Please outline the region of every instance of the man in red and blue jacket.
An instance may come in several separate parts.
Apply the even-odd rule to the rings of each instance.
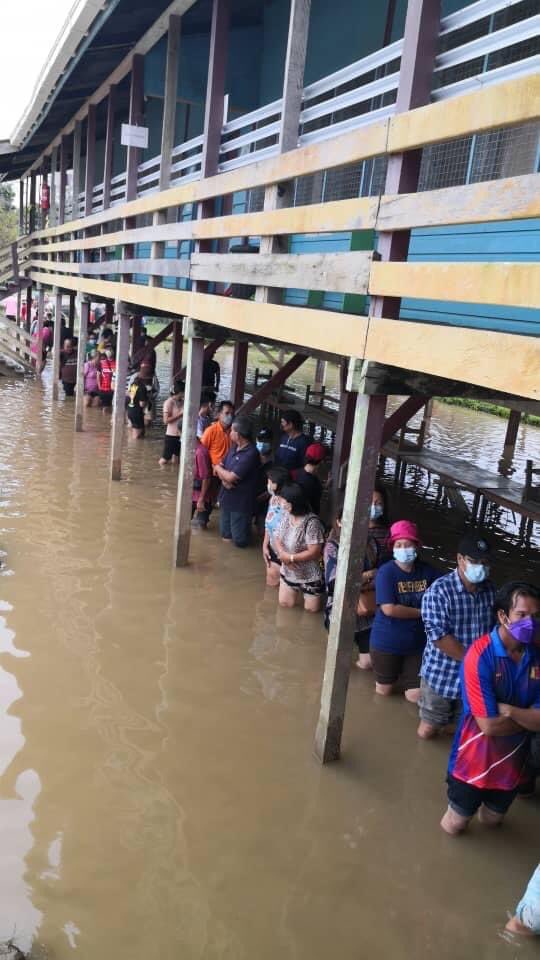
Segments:
[[[477,811],[482,824],[495,825],[502,821],[520,786],[528,781],[527,760],[531,733],[540,731],[540,591],[531,584],[515,581],[504,586],[497,595],[494,609],[496,624],[492,631],[476,640],[466,653],[461,670],[463,713],[453,742],[448,769],[448,808],[441,821],[442,829],[452,835],[461,834]]]

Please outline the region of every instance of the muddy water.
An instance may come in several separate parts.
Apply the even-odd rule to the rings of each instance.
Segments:
[[[464,960],[527,960],[538,955],[535,945],[505,942],[500,929],[538,859],[538,802],[516,803],[503,830],[490,834],[476,825],[468,837],[453,842],[439,831],[448,745],[415,742],[415,708],[400,701],[376,702],[369,676],[352,676],[342,762],[323,771],[311,758],[326,638],[320,621],[297,611],[277,611],[275,594],[265,589],[257,552],[228,549],[213,532],[194,536],[192,565],[186,571],[170,571],[175,475],[157,467],[160,433],[129,447],[122,484],[108,483],[109,424],[97,410],[87,415],[85,435],[73,436],[73,402],[50,403],[49,384],[0,382],[0,546],[5,552],[0,594],[0,939],[13,935],[23,948],[41,945],[54,960],[75,956],[85,960],[313,960],[370,958]]]

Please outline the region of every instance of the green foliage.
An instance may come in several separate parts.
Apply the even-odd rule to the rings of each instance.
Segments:
[[[461,407],[487,413],[505,419],[509,419],[510,409],[506,407],[488,402],[465,398],[437,397],[438,402],[448,405]],[[522,413],[522,422],[533,425],[540,426],[540,417],[532,414]]]
[[[18,221],[17,212],[14,205],[14,195],[13,188],[8,184],[0,184],[0,247],[4,247],[13,241],[17,238]]]

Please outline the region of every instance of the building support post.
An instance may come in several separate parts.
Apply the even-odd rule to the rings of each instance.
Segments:
[[[342,468],[349,458],[351,447],[357,396],[356,391],[346,391],[346,368],[343,363],[340,368],[340,403],[338,411],[331,472],[332,480],[332,508],[334,512],[337,507],[339,491],[343,489]]]
[[[53,356],[52,379],[52,394],[53,400],[57,401],[59,396],[60,360],[60,355],[62,347],[61,340],[62,314],[62,293],[58,288],[54,288],[55,298],[55,316],[53,338]]]
[[[56,147],[52,150],[51,157],[50,182],[50,201],[49,226],[56,226],[58,222],[58,200],[57,183],[58,153],[58,147]]]
[[[506,461],[510,461],[514,459],[515,450],[521,419],[521,411],[512,409],[510,411],[504,443],[502,459]]]
[[[76,294],[72,291],[69,295],[68,327],[70,337],[72,338],[74,333],[75,324],[76,306]]]
[[[160,191],[169,188],[172,157],[172,151],[174,147],[174,142],[176,115],[178,65],[180,45],[181,16],[171,15],[169,19],[166,63],[161,146],[161,159],[159,185]]]
[[[77,375],[75,397],[75,432],[83,432],[84,387],[84,366],[86,358],[86,346],[88,334],[88,325],[90,309],[90,300],[86,297],[82,297],[80,303],[77,366]]]
[[[45,289],[43,285],[39,283],[38,287],[37,310],[37,323],[35,348],[36,352],[35,361],[35,368],[37,373],[41,373],[43,366],[43,329],[45,306]]]
[[[82,135],[82,122],[79,120],[75,122],[73,137],[73,162],[72,185],[72,201],[71,220],[78,220],[80,216],[80,203],[79,199],[81,172],[81,157]]]
[[[142,324],[142,315],[137,314],[132,317],[131,356],[132,363],[141,346]]]
[[[234,346],[233,363],[231,383],[231,400],[236,410],[242,406],[244,399],[249,344],[247,340],[236,340]]]
[[[132,62],[129,119],[129,124],[137,126],[142,124],[144,112],[144,57],[140,54],[134,54]],[[136,199],[137,191],[138,168],[140,153],[140,148],[129,146],[127,150],[126,191],[126,202]]]
[[[111,190],[111,185],[113,166],[114,134],[116,98],[117,86],[113,84],[109,88],[107,100],[107,112],[105,142],[104,159],[103,196],[103,210],[110,208]]]
[[[192,320],[186,320],[184,330],[188,337],[187,373],[182,431],[182,437],[174,533],[173,563],[177,568],[188,564],[191,533],[191,513],[197,416],[199,411],[204,357],[204,338],[195,334],[199,332]]]
[[[32,234],[36,227],[36,172],[32,171],[30,175],[30,185],[29,218],[29,233]]]
[[[128,309],[125,304],[119,303],[116,308],[118,319],[117,350],[116,357],[116,372],[115,376],[116,384],[114,395],[112,419],[111,468],[111,480],[120,481],[121,477],[122,454],[126,414],[125,409],[125,400],[129,358],[130,320]]]
[[[67,138],[64,134],[61,139],[60,150],[60,163],[59,186],[58,215],[58,224],[61,225],[65,223],[66,190],[67,184]]]
[[[173,386],[176,377],[178,376],[182,368],[183,340],[182,320],[175,320],[173,328],[170,364],[170,382]]]
[[[311,0],[291,0],[288,38],[284,77],[282,108],[278,151],[282,154],[298,147],[300,115],[304,82],[304,74],[311,6]],[[272,184],[265,189],[264,210],[273,210],[290,205],[293,182],[283,184]],[[286,252],[288,237],[267,236],[260,238],[260,254]],[[278,302],[281,298],[281,291],[275,288],[257,287],[254,299],[259,302]]]
[[[88,106],[87,125],[86,154],[85,183],[85,189],[84,210],[85,216],[91,216],[93,205],[93,192],[95,184],[95,159],[96,137],[96,107],[93,103]]]
[[[316,733],[314,751],[321,764],[336,760],[340,755],[347,692],[351,666],[357,606],[368,534],[369,514],[385,416],[386,396],[366,396],[360,393],[357,398],[354,425],[354,441],[349,462],[333,603],[322,692],[320,715]]]
[[[25,186],[25,182],[22,178],[19,182],[19,221],[18,225],[20,238],[25,232],[25,201],[24,196]]]

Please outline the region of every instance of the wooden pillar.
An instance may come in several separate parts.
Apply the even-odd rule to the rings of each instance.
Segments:
[[[30,177],[30,189],[29,212],[29,233],[33,233],[36,228],[36,171],[32,171]]]
[[[82,135],[82,122],[78,120],[75,124],[73,136],[73,163],[72,186],[72,208],[71,219],[75,220],[79,219],[79,199],[81,172],[81,157]]]
[[[62,315],[62,294],[58,288],[54,288],[55,298],[55,315],[53,341],[53,361],[52,384],[52,392],[53,400],[58,400],[59,392],[60,360],[60,353],[62,348],[61,339]]]
[[[26,315],[25,328],[28,333],[30,331],[31,323],[31,314],[33,294],[32,292],[33,290],[31,283],[26,292]]]
[[[170,15],[169,20],[163,110],[161,149],[161,157],[159,189],[164,190],[168,188],[170,181],[170,171],[172,160],[171,156],[174,144],[176,113],[178,65],[180,43],[181,17],[176,15]]]
[[[342,468],[349,458],[350,454],[357,397],[357,393],[353,391],[347,391],[345,383],[345,369],[342,365],[341,372],[341,382],[340,403],[338,411],[331,472],[332,480],[332,507],[336,510],[339,492],[343,487],[341,480]]]
[[[104,158],[103,195],[103,206],[104,210],[109,208],[111,196],[111,185],[113,166],[114,134],[115,115],[117,88],[114,84],[109,87],[109,91],[107,101],[107,113]]]
[[[327,362],[318,358],[316,362],[315,379],[315,385],[319,387],[324,385],[326,380],[327,366]]]
[[[122,454],[125,422],[125,402],[129,355],[130,319],[128,309],[125,304],[121,303],[116,306],[118,321],[118,327],[117,340],[115,386],[112,417],[111,467],[111,480],[120,482],[121,476]]]
[[[517,410],[510,410],[502,456],[504,460],[512,460],[515,454],[515,450],[521,418],[521,411]]]
[[[231,383],[231,400],[236,410],[242,406],[244,399],[248,352],[249,344],[247,340],[236,340],[234,346],[233,365]]]
[[[191,533],[191,512],[197,415],[199,410],[202,381],[202,371],[204,359],[204,337],[196,335],[199,329],[191,320],[186,322],[184,331],[188,337],[187,371],[181,448],[174,533],[173,565],[177,567],[185,566],[188,562]]]
[[[204,179],[217,173],[224,110],[225,83],[228,49],[228,40],[230,16],[230,0],[213,0],[209,62],[206,97],[201,170],[201,178]]]
[[[25,181],[21,179],[19,182],[19,221],[18,226],[19,232],[19,236],[22,236],[25,232],[25,200],[24,195],[25,185]]]
[[[284,76],[283,95],[279,142],[279,153],[284,153],[298,147],[299,127],[310,16],[311,0],[291,0],[287,49]],[[294,183],[290,182],[286,184],[273,184],[265,188],[264,210],[274,210],[291,204],[291,191]],[[260,254],[286,252],[288,242],[287,237],[261,236],[260,247]],[[281,298],[281,291],[275,288],[258,287],[255,292],[255,300],[259,302],[278,302]]]
[[[182,320],[175,320],[173,328],[170,367],[170,383],[173,384],[175,379],[179,374],[182,368],[183,340]]]
[[[114,304],[109,301],[105,305],[105,319],[107,327],[111,327],[113,323],[114,319]]]
[[[350,456],[338,557],[338,562],[321,700],[321,708],[314,746],[315,754],[322,764],[339,759],[348,685],[353,651],[353,640],[356,623],[356,613],[368,534],[369,515],[384,422],[386,405],[386,396],[367,396],[359,394],[357,398],[354,425],[354,440]]]
[[[139,349],[140,351],[141,344],[142,322],[142,316],[138,314],[133,316],[132,321],[131,356],[132,360]]]
[[[73,291],[69,295],[69,305],[68,322],[68,326],[70,337],[73,337],[74,331],[75,322],[76,304],[76,295]]]
[[[50,190],[50,203],[49,226],[55,226],[58,222],[58,199],[57,182],[56,178],[58,165],[58,147],[54,147],[51,154]]]
[[[67,138],[64,134],[61,139],[60,150],[60,163],[59,186],[58,211],[58,224],[61,225],[65,223],[65,208],[67,181]]]
[[[144,57],[140,54],[135,54],[132,61],[129,118],[129,124],[134,125],[141,125],[143,121],[144,109]],[[126,190],[126,201],[131,201],[137,197],[137,184],[140,149],[136,147],[128,146],[127,151]]]
[[[36,349],[35,362],[36,373],[41,373],[43,366],[42,355],[43,329],[45,306],[45,289],[43,285],[39,283],[38,287],[37,310],[37,323],[35,349]]]
[[[96,104],[90,104],[88,108],[87,123],[86,154],[85,183],[85,191],[84,210],[85,216],[91,215],[93,203],[93,191],[95,184],[95,158],[96,136]]]
[[[75,428],[76,432],[83,432],[84,387],[84,367],[86,356],[86,346],[88,334],[88,324],[90,308],[90,300],[84,296],[80,303],[80,314],[78,338],[77,369],[77,376],[75,396]]]

